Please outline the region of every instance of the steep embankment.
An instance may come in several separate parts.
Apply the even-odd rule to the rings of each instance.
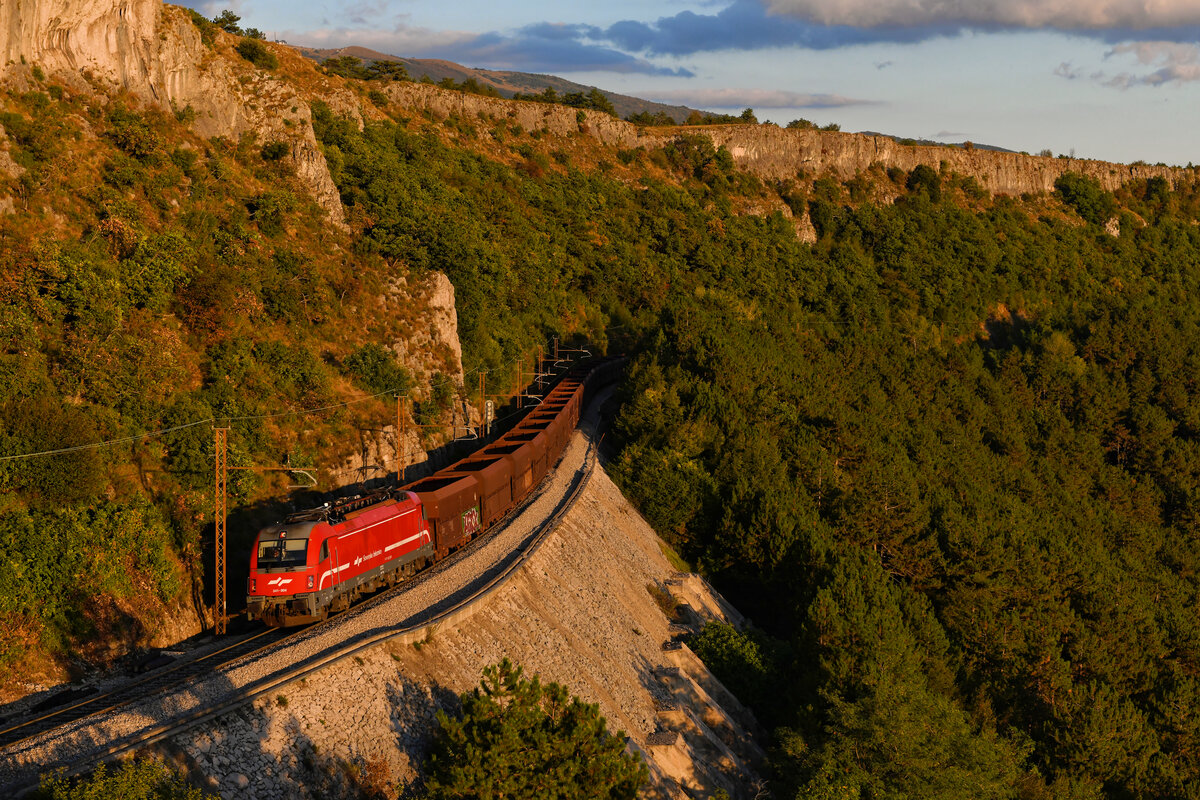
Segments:
[[[753,783],[761,753],[753,739],[756,723],[686,647],[665,651],[663,645],[686,629],[665,615],[649,590],[668,593],[684,605],[675,617],[696,629],[703,618],[741,619],[699,577],[677,575],[661,553],[655,533],[628,504],[601,468],[595,470],[585,493],[560,526],[504,586],[463,617],[412,642],[392,641],[330,667],[240,711],[175,739],[174,745],[186,753],[195,770],[228,795],[263,799],[338,794],[356,781],[415,782],[436,725],[435,712],[454,709],[457,694],[477,686],[483,667],[507,657],[599,706],[611,730],[622,729],[652,767],[652,795],[681,798],[680,785],[707,797],[719,787],[740,798]]]

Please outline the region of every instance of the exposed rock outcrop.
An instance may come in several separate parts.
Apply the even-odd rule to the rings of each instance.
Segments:
[[[802,171],[809,176],[832,173],[845,180],[875,164],[910,171],[920,164],[939,169],[943,161],[950,170],[975,177],[986,190],[993,194],[1014,195],[1052,191],[1056,179],[1067,171],[1091,176],[1107,189],[1114,189],[1131,180],[1162,176],[1173,182],[1182,177],[1196,177],[1195,170],[1144,165],[1124,165],[1100,161],[1070,158],[1058,158],[954,147],[903,145],[888,137],[812,130],[788,130],[769,125],[703,126],[694,130],[710,137],[715,145],[726,147],[738,165],[763,178],[774,179],[793,178]]]
[[[547,133],[560,136],[585,133],[608,145],[623,147],[648,146],[660,146],[659,137],[639,132],[639,127],[609,115],[597,112],[581,112],[574,108],[552,104],[508,100],[448,90],[426,84],[406,82],[390,84],[384,92],[391,101],[402,107],[431,113],[441,117],[458,116],[470,119],[489,118],[504,120],[511,125],[519,125],[528,130],[543,130]]]
[[[443,116],[498,119],[555,135],[586,134],[609,146],[660,148],[681,134],[708,136],[716,146],[726,146],[738,166],[766,180],[783,180],[832,174],[845,181],[875,164],[909,171],[922,164],[939,170],[944,162],[950,170],[975,177],[988,193],[1013,195],[1053,191],[1055,180],[1066,172],[1077,172],[1094,178],[1109,191],[1131,180],[1162,176],[1173,182],[1197,176],[1197,170],[1145,165],[1125,165],[1084,159],[1048,157],[954,147],[902,145],[889,137],[826,131],[783,129],[773,125],[732,125],[681,127],[639,127],[602,113],[585,112],[582,122],[576,109],[559,105],[513,101],[447,90],[424,84],[393,84],[387,91],[390,99],[404,107]]]
[[[309,107],[291,85],[233,55],[225,36],[210,49],[184,9],[163,5],[160,0],[91,0],[82,3],[65,0],[14,0],[0,4],[0,71],[12,71],[24,64],[35,65],[47,73],[77,85],[89,79],[106,88],[123,89],[151,103],[194,111],[193,127],[202,137],[224,136],[235,139],[250,131],[262,142],[279,140],[291,143],[290,156],[298,174],[336,225],[345,225],[338,193],[313,133]]]

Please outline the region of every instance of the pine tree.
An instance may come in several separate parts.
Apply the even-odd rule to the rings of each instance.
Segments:
[[[623,733],[610,735],[597,707],[570,696],[566,688],[556,683],[542,684],[536,675],[531,681],[523,678],[523,670],[506,659],[485,669],[480,687],[463,694],[461,715],[451,716],[439,711],[440,732],[425,766],[430,800],[445,798],[512,798],[603,800],[633,799],[649,774],[639,755],[625,754]]]

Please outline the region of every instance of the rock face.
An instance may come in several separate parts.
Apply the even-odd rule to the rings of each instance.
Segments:
[[[583,112],[582,120],[578,109],[554,104],[507,100],[447,90],[426,84],[406,82],[389,84],[385,92],[389,99],[402,107],[446,117],[454,115],[471,119],[486,117],[505,120],[511,125],[519,125],[528,130],[543,130],[549,134],[562,136],[582,133],[592,136],[605,144],[619,147],[662,146],[659,137],[640,132],[637,126],[606,114],[595,112]]]
[[[155,36],[163,10],[160,0],[94,0],[90,2],[73,2],[69,0],[7,0],[0,7],[0,58],[3,64],[31,62],[52,73],[91,70],[108,77],[120,86],[132,89],[145,83],[149,75],[156,70]]]
[[[160,0],[6,0],[0,4],[0,74],[30,64],[81,83],[85,76],[161,104],[196,111],[193,125],[200,135],[236,138],[251,131],[262,141],[290,142],[290,158],[299,175],[336,225],[344,225],[343,208],[312,130],[310,110],[295,88],[273,74],[254,68],[232,52],[232,37],[222,33],[210,49],[184,9],[164,6]],[[1043,157],[956,148],[901,145],[889,138],[837,132],[786,130],[770,125],[733,125],[681,128],[642,128],[605,114],[549,104],[511,101],[452,91],[418,83],[393,83],[384,90],[392,101],[403,107],[443,116],[488,117],[554,135],[587,135],[615,148],[662,147],[681,132],[703,135],[729,150],[738,166],[771,181],[831,173],[844,180],[875,164],[909,170],[921,164],[974,176],[992,195],[1051,191],[1057,177],[1070,170],[1093,177],[1110,190],[1132,179],[1162,176],[1173,182],[1197,175],[1194,170]],[[340,115],[349,116],[361,126],[363,112],[356,98],[345,90],[330,90],[323,99]],[[292,64],[307,63],[289,47],[266,45]]]
[[[310,109],[293,88],[270,73],[255,68],[231,51],[230,37],[222,34],[211,49],[202,42],[200,33],[182,8],[164,6],[160,0],[6,0],[0,6],[0,73],[35,64],[47,73],[79,85],[87,78],[111,89],[123,89],[151,103],[195,112],[193,127],[202,137],[224,136],[235,139],[251,131],[263,142],[279,140],[291,143],[290,158],[298,174],[335,224],[344,225],[343,208],[312,130]]]
[[[587,112],[581,122],[576,109],[557,105],[514,101],[450,91],[423,84],[393,84],[386,92],[400,106],[444,116],[503,119],[531,130],[543,129],[553,135],[588,134],[604,144],[619,147],[663,147],[679,134],[707,136],[715,146],[726,146],[738,166],[762,178],[773,181],[832,174],[845,181],[875,164],[910,171],[920,164],[939,170],[942,164],[961,174],[974,176],[988,193],[1013,195],[1053,191],[1055,180],[1066,172],[1077,172],[1094,178],[1109,191],[1131,180],[1162,176],[1173,182],[1198,176],[1196,170],[1142,165],[1124,165],[1083,159],[1046,157],[952,147],[902,145],[889,137],[813,130],[789,130],[770,125],[733,125],[657,128],[642,128],[604,114]]]
[[[1144,165],[1123,165],[1099,161],[1070,158],[1056,158],[964,148],[903,145],[888,137],[810,130],[789,130],[767,125],[704,126],[695,130],[711,138],[715,145],[726,147],[738,165],[764,178],[773,179],[795,178],[801,170],[809,176],[832,173],[845,180],[876,163],[909,171],[921,164],[938,170],[943,162],[954,172],[974,176],[989,193],[1013,195],[1053,191],[1055,180],[1066,172],[1080,173],[1096,179],[1104,188],[1112,190],[1131,180],[1162,176],[1173,182],[1183,177],[1194,178],[1195,170]]]

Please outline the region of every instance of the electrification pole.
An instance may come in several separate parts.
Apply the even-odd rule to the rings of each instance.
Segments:
[[[219,636],[226,633],[226,528],[227,506],[227,448],[228,428],[214,428],[215,438],[215,476],[214,509],[215,533],[215,571],[214,575],[215,587],[215,634]]]

